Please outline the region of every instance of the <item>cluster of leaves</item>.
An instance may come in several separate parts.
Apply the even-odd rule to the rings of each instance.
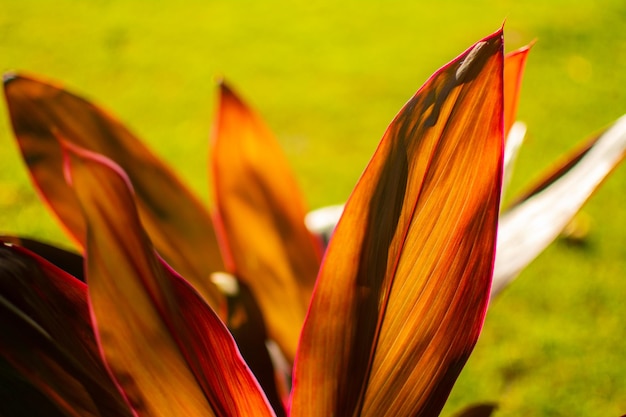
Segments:
[[[502,30],[479,41],[432,76],[395,117],[344,208],[327,247],[305,226],[305,203],[276,140],[258,116],[225,84],[220,85],[220,99],[211,142],[212,168],[216,207],[211,215],[173,173],[117,120],[96,106],[58,86],[14,73],[5,79],[5,92],[15,135],[35,186],[80,249],[78,255],[26,238],[5,235],[0,251],[0,355],[4,380],[21,381],[31,398],[38,398],[36,414],[78,416],[282,416],[393,416],[438,415],[480,332],[490,297],[497,293],[554,238],[624,154],[626,131],[624,119],[594,139],[500,215],[500,196],[521,134],[513,122],[527,47],[504,56]],[[490,415],[493,406],[470,407],[460,415]],[[3,415],[20,415],[18,410],[4,411]],[[19,409],[28,398],[17,397]]]

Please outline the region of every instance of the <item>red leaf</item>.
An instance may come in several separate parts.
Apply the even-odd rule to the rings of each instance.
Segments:
[[[0,353],[17,371],[68,415],[121,416],[131,416],[131,410],[109,376],[99,355],[88,312],[85,284],[81,282],[23,248],[0,245],[0,328],[3,336],[0,340]]]

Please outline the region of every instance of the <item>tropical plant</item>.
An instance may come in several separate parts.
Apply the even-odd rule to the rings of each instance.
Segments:
[[[6,236],[0,251],[1,354],[4,374],[48,399],[35,404],[35,413],[51,415],[135,416],[210,415],[222,416],[307,415],[334,416],[438,415],[480,332],[491,293],[494,262],[496,266],[495,290],[499,290],[546,246],[623,156],[626,139],[624,119],[609,129],[499,217],[503,178],[504,136],[512,128],[526,48],[504,56],[501,30],[478,42],[433,75],[395,117],[349,199],[322,259],[322,243],[304,226],[305,204],[275,139],[257,115],[223,83],[212,141],[212,166],[216,206],[213,218],[167,167],[118,121],[96,106],[56,86],[13,73],[5,82],[5,93],[16,138],[37,189],[82,251],[80,256],[28,239]],[[283,385],[265,348],[267,338],[276,343],[293,378]],[[467,409],[463,415],[490,415],[492,405]],[[507,149],[514,149],[517,141],[509,139]],[[559,221],[544,227],[551,217]]]

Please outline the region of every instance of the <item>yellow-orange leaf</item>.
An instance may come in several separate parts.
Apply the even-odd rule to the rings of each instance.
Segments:
[[[161,255],[189,280],[215,308],[221,310],[224,305],[223,297],[209,281],[210,273],[223,270],[223,265],[209,214],[192,193],[183,185],[169,168],[151,152],[119,121],[95,105],[57,86],[21,75],[11,75],[5,79],[5,93],[12,125],[20,148],[33,180],[43,198],[47,201],[66,229],[77,242],[84,246],[85,238],[85,223],[75,197],[63,179],[61,150],[55,136],[60,134],[65,140],[113,159],[127,172],[137,192],[137,204],[144,224]]]
[[[348,201],[329,246],[314,292],[311,306],[304,326],[295,366],[291,416],[433,416],[438,414],[476,341],[482,325],[489,295],[497,226],[502,169],[503,135],[503,69],[502,32],[498,31],[481,41],[433,75],[400,112],[388,128],[373,158]]]
[[[225,84],[221,84],[219,107],[212,143],[212,153],[215,199],[218,211],[216,228],[227,248],[225,255],[227,265],[232,272],[247,283],[258,301],[266,320],[270,337],[276,341],[289,359],[293,360],[300,330],[308,305],[319,266],[321,250],[304,224],[306,211],[302,196],[287,162],[276,140],[260,118],[233,93]]]
[[[107,364],[138,416],[273,416],[265,397],[246,365],[226,327],[192,287],[157,256],[147,235],[141,225],[128,179],[117,165],[100,155],[63,143],[67,153],[67,174],[87,221],[86,266],[90,306],[101,349]]]

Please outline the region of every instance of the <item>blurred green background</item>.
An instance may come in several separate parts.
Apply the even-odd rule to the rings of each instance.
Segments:
[[[569,1],[496,0],[419,2],[415,1],[211,1],[3,0],[0,16],[0,65],[3,71],[18,70],[64,82],[69,88],[104,106],[124,121],[180,173],[208,204],[207,144],[215,103],[215,78],[223,76],[261,113],[278,137],[298,177],[311,208],[345,201],[392,117],[430,74],[477,41],[497,29],[505,19],[507,51],[537,40],[528,62],[518,117],[529,125],[529,136],[517,163],[511,194],[520,191],[574,145],[626,112],[626,4],[623,0]],[[480,341],[451,396],[444,414],[476,401],[498,401],[498,416],[616,416],[626,412],[626,167],[619,168],[583,210],[592,229],[582,246],[559,241],[542,254],[504,294],[493,303]],[[68,244],[60,229],[41,204],[29,182],[12,137],[4,104],[0,106],[0,233],[20,233]]]

